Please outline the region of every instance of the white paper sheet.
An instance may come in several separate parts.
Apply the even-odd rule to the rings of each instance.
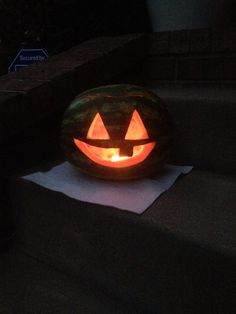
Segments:
[[[105,181],[83,175],[74,167],[69,162],[65,162],[57,166],[56,166],[47,172],[38,172],[22,177],[25,179],[33,182],[54,191],[59,191],[72,198],[83,201],[111,206],[139,214],[143,213],[160,195],[172,186],[180,174],[187,174],[194,168],[190,166],[180,166],[166,165],[163,172],[156,177],[151,179],[147,178],[128,182],[123,182]]]

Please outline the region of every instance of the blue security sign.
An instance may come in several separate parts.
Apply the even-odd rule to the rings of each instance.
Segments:
[[[21,49],[18,53],[13,61],[9,67],[8,70],[9,74],[11,72],[16,72],[20,70],[21,68],[32,64],[36,62],[46,60],[48,57],[48,55],[44,49]]]

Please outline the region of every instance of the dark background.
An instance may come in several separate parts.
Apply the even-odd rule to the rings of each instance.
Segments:
[[[0,0],[0,74],[4,74],[20,48],[44,48],[50,56],[58,53],[91,37],[104,36],[113,36],[127,33],[144,32],[149,32],[152,30],[145,1],[139,1],[131,0],[127,1],[111,0],[98,1],[58,0],[44,0],[40,1],[18,0]]]
[[[234,0],[144,0],[129,0],[125,1],[115,0],[93,1],[95,0],[43,0],[39,1],[21,0],[0,0],[0,75],[6,73],[9,66],[18,52],[22,48],[42,48],[46,50],[50,56],[58,53],[84,41],[89,38],[101,36],[112,36],[121,35],[127,33],[133,33],[197,28],[225,28],[236,27],[236,4]],[[150,17],[154,19],[152,28]]]

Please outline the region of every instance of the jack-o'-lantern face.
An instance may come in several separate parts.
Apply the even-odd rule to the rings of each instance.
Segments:
[[[136,179],[153,174],[161,168],[167,159],[170,150],[170,146],[172,135],[172,127],[166,107],[162,100],[152,92],[141,87],[127,84],[111,85],[98,87],[86,91],[76,97],[72,102],[65,112],[62,124],[61,141],[61,145],[67,159],[83,173],[103,179],[122,180]]]
[[[124,139],[115,141],[113,139],[112,144],[108,144],[111,140],[109,134],[99,113],[96,114],[88,130],[86,140],[84,141],[74,138],[75,145],[90,159],[96,163],[107,167],[118,168],[129,167],[140,163],[146,159],[155,146],[155,142],[150,142],[148,133],[137,110],[135,110],[132,116]],[[107,147],[103,147],[104,144]]]

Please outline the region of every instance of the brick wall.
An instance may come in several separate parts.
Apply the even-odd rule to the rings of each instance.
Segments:
[[[169,32],[163,32],[150,34],[147,38],[148,54],[144,67],[145,74],[149,79],[156,80],[179,81],[192,80],[196,81],[223,80],[236,80],[236,29],[211,30],[209,29],[200,29],[198,30],[188,30]]]

